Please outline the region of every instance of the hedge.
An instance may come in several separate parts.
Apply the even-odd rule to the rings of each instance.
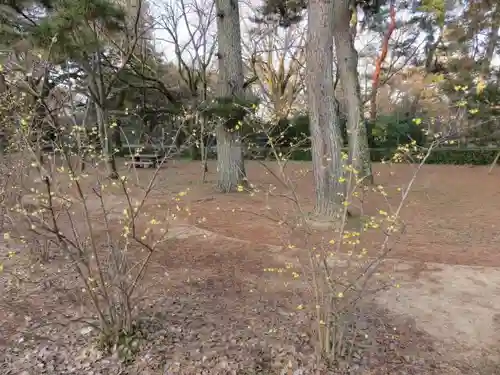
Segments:
[[[493,162],[500,149],[492,148],[439,148],[432,151],[425,163],[429,164],[470,165],[488,165]],[[374,162],[378,162],[391,159],[395,152],[395,149],[371,149],[370,152],[371,160]],[[304,161],[311,161],[311,149],[297,149],[290,151],[289,160]]]
[[[488,165],[492,163],[497,155],[500,151],[500,149],[484,148],[465,148],[447,149],[441,148],[443,149],[437,149],[432,152],[427,160],[427,164],[442,164],[465,165]]]
[[[494,148],[439,148],[432,151],[426,163],[431,164],[464,165],[488,165],[492,163],[500,149]],[[282,149],[281,151],[287,159],[297,161],[311,161],[311,149],[298,148],[293,150]],[[370,149],[370,154],[372,162],[379,162],[383,160],[390,160],[394,154],[395,149]],[[267,150],[256,151],[247,156],[248,159],[265,159],[270,160],[274,159],[273,155],[268,148]],[[189,150],[184,150],[180,156],[184,158],[189,158]],[[210,155],[210,159],[215,158],[215,155]],[[347,152],[347,149],[342,150]]]

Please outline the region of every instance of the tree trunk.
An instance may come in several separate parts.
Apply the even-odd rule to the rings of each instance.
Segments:
[[[373,177],[371,167],[370,153],[366,125],[364,119],[359,80],[358,75],[358,55],[354,46],[354,42],[350,23],[351,19],[350,0],[334,0],[334,36],[339,73],[343,91],[345,95],[347,106],[347,126],[349,157],[349,162],[358,173],[358,177],[363,178],[364,183],[373,183]]]
[[[205,128],[206,118],[203,116],[196,115],[196,123],[198,123],[200,127],[200,134],[199,145],[200,155],[202,167],[202,176],[201,180],[203,184],[205,181],[206,175],[208,171],[207,154],[206,146],[205,141]]]
[[[198,146],[195,141],[193,141],[190,146],[190,158],[192,161],[196,161],[201,160],[201,154],[200,149]]]
[[[218,96],[226,98],[244,95],[243,84],[244,80],[241,47],[241,41],[240,22],[238,4],[237,0],[216,0],[218,48],[219,70]],[[222,120],[216,127],[217,147],[217,167],[218,177],[217,188],[222,192],[229,192],[237,190],[238,185],[244,184],[246,179],[245,174],[241,135],[239,131],[229,131],[226,127],[226,122]]]
[[[106,163],[107,172],[109,178],[114,179],[118,179],[118,174],[115,159],[112,148],[112,144],[110,135],[108,133],[108,120],[106,112],[104,108],[102,108],[96,101],[95,105],[97,118],[97,122],[99,130],[100,137],[101,151]]]
[[[113,148],[117,155],[123,156],[123,149],[122,136],[121,138],[122,133],[121,120],[117,118],[116,122],[116,126],[114,126],[111,130],[111,137]]]
[[[340,182],[343,172],[341,156],[341,141],[339,123],[334,95],[333,68],[333,0],[309,0],[308,7],[308,32],[306,48],[306,70],[307,92],[310,120],[310,128],[312,144],[312,157],[316,196],[314,215],[318,220],[336,220],[343,210],[342,203],[345,193],[345,185]]]
[[[201,160],[201,155],[197,137],[198,133],[199,133],[197,119],[193,117],[193,118],[189,119],[187,123],[187,128],[188,132],[187,137],[190,138],[189,151],[190,158],[192,161]]]
[[[196,117],[197,121],[200,125],[200,144],[201,152],[202,174],[202,183],[205,183],[208,170],[208,163],[207,159],[208,155],[208,146],[205,142],[205,140],[207,129],[207,120],[206,116],[200,116],[199,113]],[[207,75],[207,68],[205,64],[203,64],[202,75],[202,102],[205,102],[207,99],[208,90]]]
[[[0,130],[0,160],[3,160],[6,146],[7,145],[8,133],[11,129],[4,129]],[[3,73],[1,71],[0,74],[0,99],[4,95],[7,97],[4,99],[8,99],[8,87],[7,82]],[[11,117],[11,110],[7,105],[6,108],[6,114],[10,119]]]
[[[95,65],[97,73],[90,79],[94,86],[94,94],[96,95],[95,106],[102,150],[101,151],[105,159],[108,177],[112,179],[117,179],[119,177],[114,156],[111,136],[108,132],[109,120],[105,102],[104,83],[102,79],[103,76],[102,71],[102,64],[99,53],[96,53],[96,61]]]

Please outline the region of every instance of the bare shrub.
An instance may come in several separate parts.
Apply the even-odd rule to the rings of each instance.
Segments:
[[[82,137],[78,137],[83,147],[75,147],[69,140],[82,130],[78,125],[70,128],[51,146],[55,152],[42,158],[40,139],[33,140],[34,128],[25,122],[10,138],[12,153],[3,159],[0,167],[6,171],[2,174],[0,195],[2,229],[10,257],[27,250],[31,263],[46,263],[56,260],[59,268],[69,269],[78,282],[71,287],[90,312],[69,319],[69,322],[80,322],[99,331],[100,346],[104,351],[117,352],[120,358],[130,360],[138,349],[140,337],[136,319],[140,311],[138,302],[143,298],[141,286],[154,253],[168,238],[170,221],[175,215],[167,210],[158,217],[151,215],[146,207],[161,167],[172,154],[166,154],[148,181],[131,181],[124,175],[119,175],[117,179],[110,179],[106,174],[107,155],[100,152]],[[19,275],[13,275],[13,279],[21,280]],[[56,274],[54,280],[65,276]],[[35,282],[27,279],[23,283]],[[132,162],[127,171],[134,167]],[[89,158],[96,162],[89,164]]]
[[[269,153],[276,162],[278,168],[272,168],[265,162],[260,162],[276,182],[264,189],[250,184],[249,192],[253,195],[261,193],[267,209],[266,217],[287,228],[287,234],[282,240],[284,247],[301,249],[296,264],[289,264],[282,268],[267,268],[268,272],[289,273],[292,279],[308,284],[305,303],[297,306],[297,310],[307,310],[311,319],[316,345],[318,358],[323,358],[329,366],[337,368],[356,368],[366,353],[374,349],[376,338],[369,322],[374,317],[373,302],[378,293],[388,288],[399,287],[397,281],[388,276],[383,267],[390,256],[392,245],[405,231],[405,224],[400,215],[420,170],[434,149],[440,145],[449,143],[449,138],[440,135],[426,148],[419,147],[413,142],[400,147],[389,162],[412,163],[413,173],[406,185],[398,189],[400,197],[391,197],[384,186],[370,186],[358,177],[359,173],[348,163],[348,154],[342,153],[343,168],[335,178],[347,185],[338,217],[318,221],[306,209],[296,190],[296,180],[303,177],[289,175],[286,167],[292,153],[304,144],[306,140],[295,140],[295,144],[284,148],[278,145],[279,140],[271,136],[274,129],[263,127],[259,130],[269,138]],[[268,200],[271,196],[282,198],[290,202],[294,214],[274,211]],[[370,194],[382,196],[386,204],[377,213],[365,212],[366,201],[370,199]],[[366,248],[362,241],[367,232],[378,232],[380,239],[377,249]]]

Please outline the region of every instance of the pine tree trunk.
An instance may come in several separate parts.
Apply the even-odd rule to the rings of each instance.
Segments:
[[[312,141],[312,154],[313,170],[316,192],[316,198],[314,214],[315,218],[321,221],[334,221],[339,218],[343,208],[342,203],[345,190],[345,185],[340,182],[343,172],[341,156],[341,140],[339,123],[334,95],[333,68],[333,0],[310,0],[308,4],[308,31],[306,57],[306,75],[311,137]]]
[[[218,47],[219,80],[218,85],[218,97],[244,96],[243,85],[244,79],[243,72],[239,10],[237,0],[216,0]],[[241,135],[239,131],[228,131],[222,118],[216,129],[217,145],[217,167],[218,177],[217,188],[222,192],[228,192],[235,191],[238,186],[245,183],[245,173]]]
[[[349,7],[350,1],[346,0],[335,0],[334,19],[334,36],[340,80],[347,104],[347,125],[349,156],[349,163],[359,172],[358,176],[366,183],[373,183],[370,155],[366,125],[364,119],[358,73],[358,56],[355,47],[350,23],[351,17],[351,12]]]

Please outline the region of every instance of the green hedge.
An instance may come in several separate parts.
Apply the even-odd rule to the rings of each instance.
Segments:
[[[427,160],[427,164],[469,165],[488,165],[492,163],[500,149],[492,148],[440,148],[433,151]],[[281,150],[289,160],[300,161],[311,161],[311,150],[298,148],[290,151],[285,149]],[[390,160],[394,154],[395,149],[383,149],[371,149],[371,160],[374,162],[379,162],[383,160]],[[263,151],[259,153],[255,153],[248,159],[255,159],[257,155],[261,155],[260,159],[264,158],[268,160],[273,160],[273,153]],[[181,157],[189,158],[189,153],[187,149],[182,153]],[[214,159],[216,155],[210,155],[209,158]],[[347,149],[342,150],[347,152]]]
[[[311,161],[312,159],[311,153],[311,149],[297,149],[290,151],[285,151],[290,154],[289,160],[302,161]],[[389,149],[370,149],[371,160],[374,162],[379,162],[385,159],[389,159],[393,155],[394,151]],[[345,153],[348,151],[346,147],[342,149]]]
[[[440,148],[442,149],[437,149],[432,152],[427,160],[427,164],[441,164],[464,165],[488,165],[493,162],[500,149],[482,148],[458,148],[452,149]]]
[[[463,165],[488,165],[492,163],[500,149],[484,148],[440,148],[434,150],[428,158],[426,164],[440,164]],[[379,162],[383,160],[390,160],[394,154],[395,150],[393,149],[371,149],[371,160],[374,162]],[[311,161],[311,149],[298,149],[291,151],[289,160],[304,161]]]

